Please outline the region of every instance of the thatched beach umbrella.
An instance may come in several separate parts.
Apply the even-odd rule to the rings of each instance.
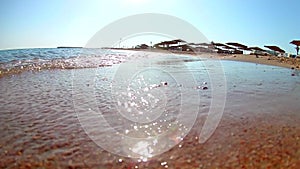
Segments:
[[[226,49],[232,50],[236,50],[236,48],[225,45],[223,48]]]
[[[185,43],[187,42],[181,39],[175,39],[177,40],[173,40],[173,42],[180,43],[178,42]]]
[[[279,47],[277,46],[271,46],[265,45],[264,47],[268,48],[274,51],[280,52],[281,53],[285,53],[285,51]]]
[[[167,49],[174,48],[174,46],[170,47],[170,45],[179,45],[179,43],[185,43],[187,42],[181,39],[174,39],[176,40],[165,41],[158,43],[153,46],[156,48],[163,48]]]
[[[236,48],[233,48],[225,44],[219,43],[212,43],[214,47],[214,48],[218,50],[218,53],[230,53],[230,49],[231,50]]]
[[[227,46],[227,45],[220,43],[213,43],[214,46],[221,47]]]
[[[204,46],[214,46],[210,43],[195,43],[195,45],[198,45],[201,46],[199,45]]]
[[[168,45],[173,44],[177,44],[178,42],[174,40],[170,40],[172,41],[165,41],[161,43],[166,44],[170,44]]]
[[[258,47],[250,47],[246,49],[252,50],[264,52],[265,50],[262,49]]]
[[[162,48],[160,47],[164,44],[161,42],[157,43],[152,46],[155,48]]]
[[[293,44],[297,46],[300,46],[300,40],[294,40],[289,43]]]
[[[253,51],[253,52],[256,56],[256,58],[258,58],[258,54],[262,53],[260,52],[264,52],[266,51],[258,47],[249,47],[246,49]],[[258,50],[259,53],[257,53]]]
[[[295,47],[297,55],[299,54],[299,52],[300,40],[294,40],[289,43],[292,44],[296,45],[296,49]]]
[[[247,46],[239,43],[231,42],[225,43],[228,45],[234,46],[238,48],[243,50],[247,50],[249,48]]]
[[[177,47],[181,48],[182,51],[189,51],[193,50],[193,47],[189,46],[191,45],[184,44],[182,45],[178,45]]]
[[[172,40],[173,41],[164,41],[159,43],[153,46],[159,47],[162,46],[162,48],[167,48],[168,49],[171,44],[177,44],[177,42]]]

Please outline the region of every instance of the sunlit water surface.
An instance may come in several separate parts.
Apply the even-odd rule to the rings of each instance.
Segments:
[[[169,55],[162,57],[156,57],[147,54],[139,53],[142,59],[136,59],[136,65],[124,64],[111,64],[113,66],[69,70],[55,69],[37,71],[27,71],[16,75],[1,77],[0,82],[0,148],[0,168],[39,167],[39,166],[58,167],[121,168],[154,167],[167,167],[174,168],[178,166],[194,167],[217,166],[223,161],[220,155],[217,159],[213,158],[209,161],[200,160],[207,158],[208,147],[198,143],[198,137],[213,99],[212,94],[212,83],[208,73],[214,70],[214,61],[187,56]],[[239,130],[236,126],[255,126],[256,121],[242,120],[258,115],[264,114],[265,119],[257,122],[257,128],[260,129],[260,122],[267,123],[268,119],[279,124],[293,126],[294,132],[299,131],[300,114],[300,82],[299,71],[270,66],[230,61],[220,61],[227,81],[222,84],[227,90],[227,98],[225,102],[224,118],[216,132],[222,139],[216,139],[215,144],[224,147],[224,140]],[[293,148],[300,150],[299,133],[290,136],[296,139],[290,143]],[[294,151],[291,155],[292,160],[300,156],[300,151]],[[223,148],[224,153],[229,154],[237,149],[232,148]],[[231,128],[229,124],[230,119],[234,122],[239,121]],[[235,161],[237,167],[243,162]],[[157,138],[147,141],[148,137]],[[192,146],[182,146],[188,143]],[[199,153],[202,149],[204,154]],[[118,61],[124,62],[122,58]],[[214,137],[209,140],[214,141]],[[242,156],[244,152],[240,151]]]

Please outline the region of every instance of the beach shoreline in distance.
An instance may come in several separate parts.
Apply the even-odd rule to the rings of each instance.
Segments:
[[[170,53],[188,55],[203,57],[215,59],[228,60],[246,62],[275,66],[293,69],[297,69],[300,70],[300,58],[296,58],[282,57],[270,55],[264,56],[266,55],[260,55],[240,54],[231,54],[211,53],[200,52],[186,51],[167,50],[157,49],[135,49],[113,48],[113,50],[130,50],[139,52],[140,51],[151,52],[166,53]]]
[[[151,52],[163,54],[165,53],[167,54],[186,55],[194,57],[205,58],[236,61],[245,62],[275,66],[287,68],[291,69],[300,70],[300,58],[295,58],[283,57],[268,55],[267,56],[263,55],[236,54],[213,53],[205,52],[183,51],[173,50],[153,49],[155,48],[148,49],[144,49],[122,48],[103,48],[110,50],[122,51],[147,52]],[[77,68],[62,60],[58,59],[54,61],[57,64],[43,64],[39,65],[35,64],[31,65],[30,64],[21,66],[17,66],[10,68],[0,68],[0,78],[9,75],[19,74],[25,71],[39,71],[47,69],[77,69]],[[90,68],[88,67],[80,67],[83,68]]]
[[[299,69],[300,65],[300,58],[290,58],[286,57],[270,56],[264,56],[260,55],[256,56],[256,55],[234,54],[229,54],[231,55],[219,55],[220,59],[236,61],[249,62],[253,63],[269,65],[282,67],[294,69]]]

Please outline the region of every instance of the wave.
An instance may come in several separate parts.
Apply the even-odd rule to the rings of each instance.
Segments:
[[[18,50],[14,51],[10,51],[8,55],[0,55],[1,60],[0,65],[0,77],[8,75],[16,74],[21,73],[25,71],[40,71],[46,69],[67,69],[90,68],[95,68],[100,67],[111,66],[115,64],[119,64],[132,59],[142,58],[149,56],[146,53],[138,54],[134,51],[117,51],[98,49],[99,50],[85,49],[56,49],[48,50],[50,49],[36,50],[37,49],[29,51],[32,53],[28,53],[28,49],[18,53]],[[39,56],[37,51],[40,51],[40,53],[46,53]],[[14,57],[10,57],[10,60],[6,57],[14,55]],[[44,56],[47,55],[51,55],[52,52],[53,56]],[[73,51],[76,50],[76,52]]]

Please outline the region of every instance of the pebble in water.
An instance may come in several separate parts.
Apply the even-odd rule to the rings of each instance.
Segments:
[[[207,90],[209,88],[206,86],[198,86],[195,88],[203,90]]]
[[[162,87],[163,86],[167,86],[168,84],[169,83],[162,81],[164,82],[161,82]]]
[[[167,162],[165,161],[163,162],[161,162],[161,166],[163,166],[167,165]]]
[[[209,87],[204,86],[200,89],[205,90],[209,89],[207,88]]]

